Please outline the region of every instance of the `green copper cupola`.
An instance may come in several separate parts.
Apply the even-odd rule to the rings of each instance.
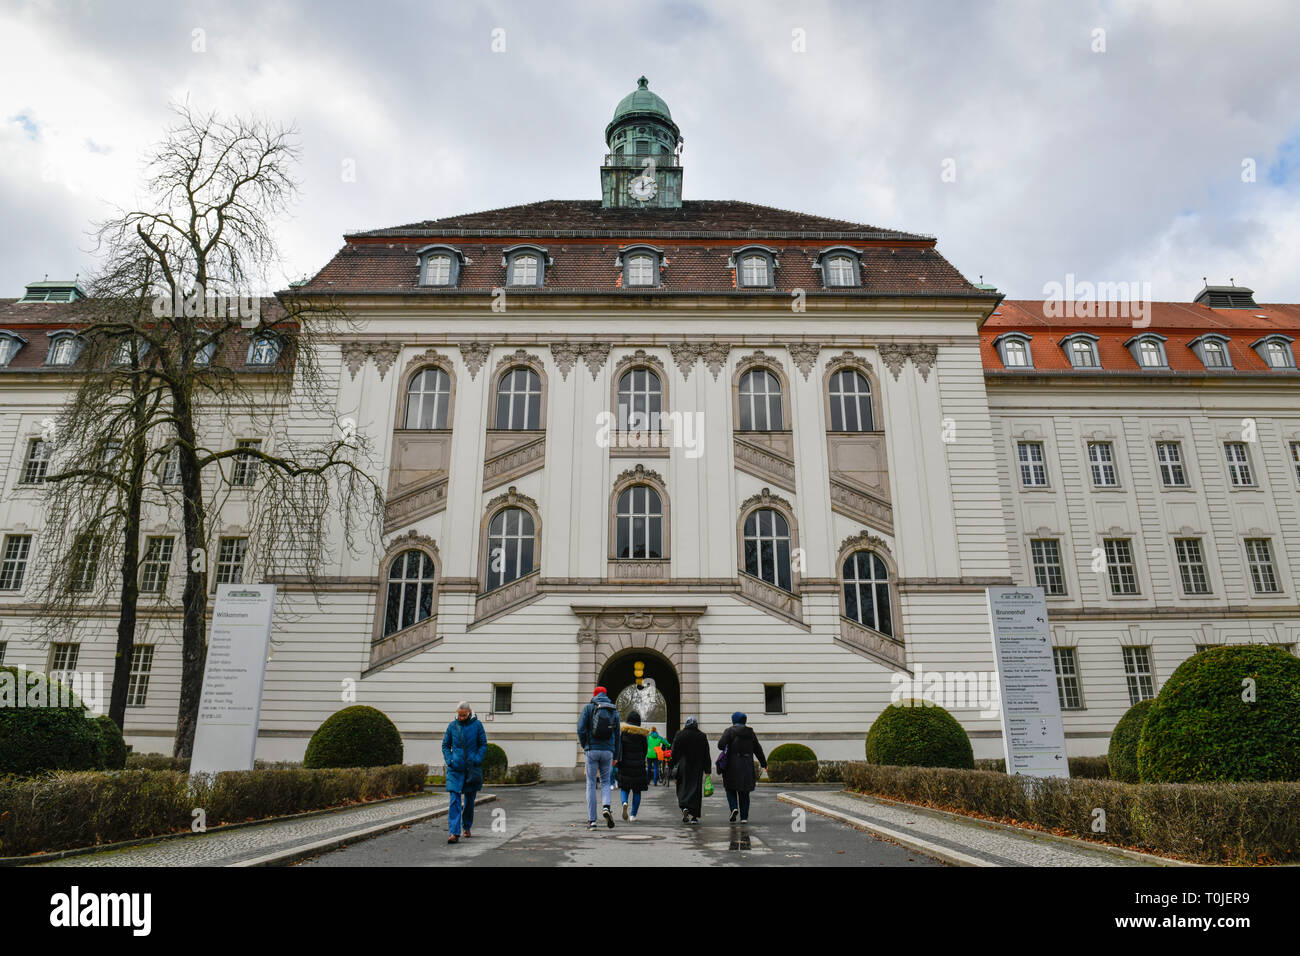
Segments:
[[[612,119],[605,129],[605,139],[608,150],[601,172],[603,206],[629,208],[680,208],[682,171],[680,162],[681,134],[664,99],[649,90],[648,78],[641,76],[637,88],[618,103]]]

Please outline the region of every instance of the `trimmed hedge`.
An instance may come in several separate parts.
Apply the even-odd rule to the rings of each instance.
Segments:
[[[104,761],[100,769],[115,770],[124,769],[128,751],[121,731],[113,720],[107,715],[101,715],[92,719],[102,739],[104,751]]]
[[[1154,700],[1149,698],[1131,706],[1119,720],[1111,734],[1108,752],[1108,759],[1111,778],[1133,784],[1139,781],[1137,752],[1143,726]]]
[[[815,752],[805,745],[796,743],[788,743],[777,746],[767,757],[769,766],[774,763],[818,761]]]
[[[482,766],[483,777],[485,782],[503,782],[507,781],[508,761],[506,753],[501,747],[490,742],[487,746]]]
[[[816,760],[787,760],[785,761],[768,763],[767,774],[770,781],[776,783],[816,782],[818,778],[819,766]]]
[[[515,784],[526,784],[540,781],[542,776],[542,768],[540,763],[533,762],[516,765],[512,768],[508,776],[508,781]]]
[[[1138,775],[1143,782],[1270,781],[1300,781],[1300,659],[1280,647],[1257,645],[1213,647],[1187,658],[1168,679],[1148,713],[1137,749]],[[1253,681],[1253,700],[1243,700],[1248,691],[1243,683]]]
[[[52,707],[47,704],[66,692],[58,682],[50,680],[44,673],[0,666],[0,753],[0,774],[31,776],[54,770],[91,770],[103,768],[105,757],[103,738],[98,728],[88,717],[84,705],[74,697],[70,697],[71,707]],[[24,706],[17,706],[20,683]]]
[[[303,762],[304,769],[384,767],[403,763],[403,744],[397,728],[387,716],[373,707],[355,705],[340,710],[325,720],[313,735],[307,747]]]
[[[935,808],[976,814],[998,820],[1028,823],[1077,838],[1097,840],[1154,853],[1164,853],[1212,864],[1300,861],[1300,783],[1128,784],[1113,780],[1037,778],[985,771],[883,766],[856,762],[845,766],[845,788]],[[1097,809],[1105,810],[1106,829],[1102,835],[1092,831]]]
[[[173,770],[185,773],[189,771],[190,757],[177,757],[156,753],[141,754],[137,753],[129,753],[126,759],[125,768],[136,770]]]
[[[886,708],[874,721],[866,737],[865,751],[868,762],[883,765],[962,768],[974,769],[973,750],[968,736],[959,723],[943,708],[922,700],[903,700]]]
[[[91,846],[191,830],[193,808],[204,808],[208,828],[422,791],[427,765],[327,770],[267,770],[224,772],[209,780],[195,780],[192,793],[188,775],[172,770],[137,770],[59,773],[31,779],[0,777],[0,856],[12,856]]]
[[[1067,758],[1070,775],[1075,778],[1096,779],[1110,779],[1110,774],[1107,756],[1076,756]],[[982,758],[976,760],[974,769],[999,773],[1005,773],[1005,758]]]

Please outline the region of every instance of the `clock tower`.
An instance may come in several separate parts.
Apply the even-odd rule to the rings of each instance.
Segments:
[[[681,208],[682,168],[680,164],[681,136],[665,102],[648,89],[648,80],[642,75],[636,89],[620,101],[605,131],[608,152],[601,170],[602,206],[606,208]]]

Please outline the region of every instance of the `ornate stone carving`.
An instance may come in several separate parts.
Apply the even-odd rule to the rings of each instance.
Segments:
[[[906,666],[906,653],[904,644],[878,632],[860,625],[846,618],[841,617],[839,642],[863,656],[874,659],[895,670],[910,673]]]
[[[938,346],[931,344],[919,344],[912,345],[911,357],[913,363],[920,373],[923,381],[928,381],[928,376],[937,359]]]
[[[870,377],[874,372],[874,368],[867,359],[856,355],[848,350],[846,350],[839,355],[834,356],[828,360],[827,367],[828,371],[844,368],[853,368]]]
[[[503,453],[485,461],[483,485],[484,491],[517,478],[543,466],[545,453],[545,437],[540,437],[535,440],[512,448]]]
[[[518,349],[513,353],[503,356],[496,365],[494,375],[498,374],[507,368],[513,366],[534,364],[539,367],[543,364],[537,355],[529,353],[522,349]]]
[[[895,344],[884,344],[877,347],[882,360],[896,381],[898,380],[900,372],[908,354],[907,349],[903,346]]]
[[[572,369],[577,359],[579,351],[577,347],[568,343],[560,342],[551,344],[550,348],[554,360],[563,380],[567,380],[567,376]]]
[[[370,352],[378,369],[381,381],[396,360],[402,348],[398,343],[386,342],[378,342],[371,347]]]
[[[391,559],[404,551],[416,548],[424,550],[430,554],[440,571],[441,565],[439,548],[434,540],[418,533],[414,528],[405,534],[394,537],[387,547],[382,565],[386,567]]]
[[[697,344],[689,342],[679,342],[669,345],[670,354],[685,379],[689,379],[690,372],[703,353]]]
[[[351,378],[355,379],[356,375],[364,363],[367,354],[366,347],[362,342],[343,342],[341,346],[342,357],[351,374]]]
[[[475,619],[478,620],[527,601],[539,594],[540,572],[534,571],[508,584],[493,590],[477,598],[475,610]]]
[[[798,621],[802,623],[802,608],[800,599],[788,591],[741,571],[739,575],[741,594],[749,599],[782,615]]]
[[[846,537],[841,543],[838,554],[842,555],[850,551],[869,550],[891,554],[889,547],[883,539],[864,531],[856,535]]]
[[[757,477],[769,480],[790,491],[795,491],[795,467],[793,461],[744,440],[737,434],[734,438],[733,456],[737,467]]]
[[[588,343],[580,346],[579,353],[591,374],[594,382],[607,362],[611,349],[610,343]]]
[[[495,511],[499,506],[506,505],[513,507],[529,506],[535,513],[539,510],[536,501],[530,497],[517,492],[517,487],[512,485],[502,494],[496,496],[488,502],[485,508],[485,514],[489,514]]]
[[[727,343],[721,343],[713,342],[697,347],[705,364],[709,369],[715,381],[727,359],[731,346]]]
[[[855,519],[879,528],[888,533],[893,533],[892,508],[887,504],[832,479],[830,486],[832,509]]]
[[[814,366],[821,347],[819,343],[796,343],[788,346],[788,350],[796,366],[807,381]]]
[[[643,349],[639,349],[633,354],[622,357],[617,363],[613,372],[613,377],[616,382],[626,369],[638,367],[650,367],[656,369],[662,381],[665,370],[663,362],[657,357],[648,353]]]
[[[752,506],[756,505],[769,508],[773,507],[784,508],[787,514],[794,516],[795,512],[790,502],[779,496],[772,494],[769,488],[764,487],[759,494],[746,499],[740,506],[740,513],[744,513]]]
[[[928,381],[928,376],[937,359],[937,346],[932,344],[918,343],[892,343],[879,346],[878,351],[896,381],[904,361],[910,359],[924,381]]]
[[[384,534],[401,527],[443,510],[446,506],[448,478],[444,476],[429,485],[388,500],[385,505]]]
[[[452,365],[450,359],[440,353],[435,349],[431,348],[411,358],[406,364],[403,370],[403,378],[405,378],[419,366],[438,366],[451,373]]]
[[[634,468],[623,471],[614,482],[615,488],[626,480],[639,481],[652,481],[657,483],[662,487],[666,487],[664,480],[657,472],[646,468],[641,464],[637,464]]]
[[[614,559],[609,561],[608,572],[610,580],[633,580],[637,581],[654,580],[667,580],[670,575],[670,561],[661,559],[657,560],[653,559],[636,560]]]
[[[491,347],[490,343],[482,342],[472,342],[459,345],[459,350],[473,380],[490,355]]]

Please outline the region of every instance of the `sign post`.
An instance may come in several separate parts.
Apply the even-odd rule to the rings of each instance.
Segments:
[[[1069,777],[1068,761],[1043,587],[988,587],[989,614],[1001,697],[1002,727],[1007,773],[1044,777]]]
[[[253,769],[276,589],[274,585],[223,584],[218,586],[206,659],[203,685],[191,764],[191,774]]]

